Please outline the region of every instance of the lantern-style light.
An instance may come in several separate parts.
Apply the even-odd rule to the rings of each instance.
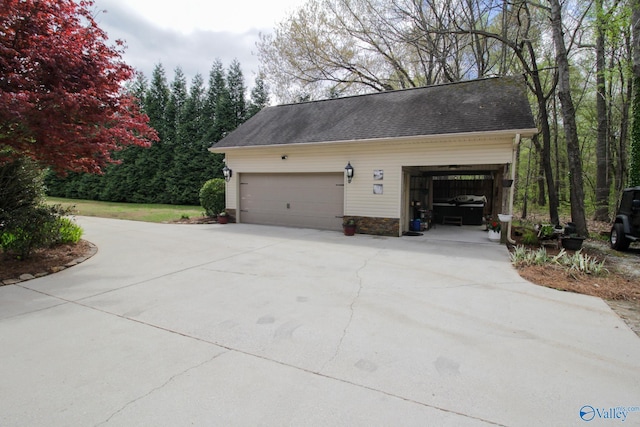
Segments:
[[[224,178],[226,182],[229,182],[232,176],[232,170],[225,165],[222,170]]]
[[[351,165],[349,161],[345,169],[348,182],[349,183],[351,183],[354,175],[354,169]]]

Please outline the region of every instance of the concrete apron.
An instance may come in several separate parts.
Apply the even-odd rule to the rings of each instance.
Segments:
[[[607,408],[639,405],[640,340],[600,299],[542,288],[523,281],[509,263],[506,247],[493,243],[462,243],[423,237],[388,238],[312,230],[242,225],[164,225],[81,217],[87,238],[100,248],[91,260],[55,275],[0,288],[0,425],[58,426],[77,425],[417,425],[460,426],[495,425],[575,425],[593,412],[597,422]],[[626,424],[640,423],[640,413],[628,412]]]

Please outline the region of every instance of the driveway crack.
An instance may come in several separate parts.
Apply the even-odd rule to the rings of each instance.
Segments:
[[[133,404],[149,396],[157,391],[162,389],[172,382],[177,378],[214,360],[227,352],[221,352],[202,362],[196,365],[190,367],[180,372],[175,374],[169,378],[162,384],[152,389],[146,393],[130,401],[125,404],[119,409],[114,412],[105,420],[97,424],[96,423],[96,427],[109,423],[111,419],[123,411],[128,407]]]
[[[349,318],[344,328],[335,350],[335,351],[331,358],[326,361],[321,368],[319,372],[323,371],[327,365],[331,364],[337,357],[341,349],[344,340],[351,326],[353,319],[355,311],[355,306],[359,299],[363,288],[363,279],[361,276],[361,271],[366,268],[370,260],[376,256],[374,255],[371,257],[366,259],[363,264],[356,272],[356,277],[358,281],[358,287],[357,291],[352,300],[349,306]]]

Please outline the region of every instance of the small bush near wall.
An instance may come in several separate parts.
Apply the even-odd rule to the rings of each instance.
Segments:
[[[225,210],[225,180],[217,177],[206,182],[202,187],[199,194],[201,206],[205,209],[206,215],[210,217],[214,217]]]

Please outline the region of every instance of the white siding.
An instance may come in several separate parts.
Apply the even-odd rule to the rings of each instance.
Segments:
[[[491,137],[467,139],[435,139],[411,142],[361,142],[333,144],[295,145],[229,149],[226,153],[227,166],[233,170],[233,177],[227,186],[227,207],[233,209],[238,208],[238,175],[244,173],[277,172],[344,172],[344,168],[349,160],[354,168],[354,178],[351,184],[347,184],[345,179],[345,191],[344,214],[358,216],[400,218],[402,202],[402,168],[408,166],[419,166],[504,164],[512,162],[513,136],[500,135]],[[373,171],[378,169],[384,170],[384,180],[374,182]],[[373,183],[383,184],[384,193],[380,195],[373,195]],[[281,159],[286,154],[286,160]]]

